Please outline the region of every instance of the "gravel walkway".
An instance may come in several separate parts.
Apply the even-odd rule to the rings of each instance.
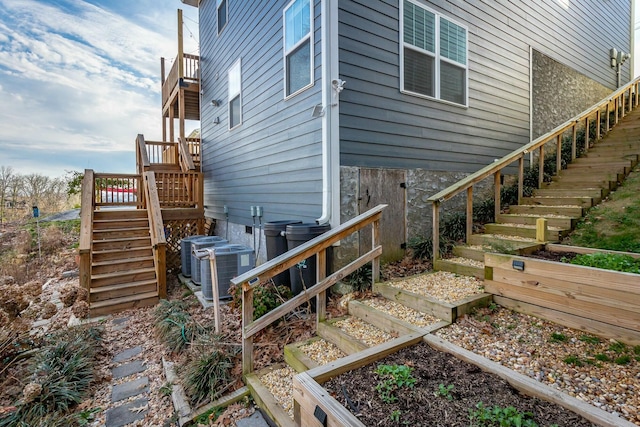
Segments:
[[[283,408],[293,420],[293,378],[296,374],[295,370],[288,366],[284,367],[284,368],[273,370],[261,376],[260,380],[265,387],[269,390],[276,400]]]
[[[450,326],[436,332],[437,335],[460,346],[501,364],[602,409],[619,415],[640,426],[640,346],[630,347],[611,340],[606,340],[533,317],[499,308],[494,311],[482,309],[473,317],[466,316]]]
[[[341,329],[349,335],[361,341],[370,347],[392,340],[394,336],[358,318],[351,316],[347,318],[336,322],[332,325]]]
[[[346,354],[333,344],[323,339],[319,339],[307,344],[299,347],[299,349],[307,355],[311,359],[320,365],[325,365],[346,356]]]
[[[423,328],[438,322],[441,320],[434,317],[382,297],[374,297],[360,302],[377,310],[388,314],[396,318],[416,326]]]

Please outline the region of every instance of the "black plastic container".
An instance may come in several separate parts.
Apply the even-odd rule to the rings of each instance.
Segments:
[[[277,221],[266,222],[263,229],[264,231],[266,243],[267,259],[269,261],[276,257],[285,253],[288,249],[287,240],[285,236],[286,229],[288,225],[297,224],[301,224],[303,221],[295,220],[281,220]],[[273,278],[275,284],[278,286],[282,285],[290,287],[290,275],[288,271],[284,271]]]
[[[297,224],[291,224],[286,227],[286,237],[289,250],[293,249],[310,240],[330,230],[330,224],[302,223]],[[308,258],[303,262],[289,269],[291,285],[291,289],[294,296],[299,294],[306,286],[307,288],[316,283],[316,257],[315,255]],[[332,248],[327,248],[327,274],[331,273],[331,268]]]

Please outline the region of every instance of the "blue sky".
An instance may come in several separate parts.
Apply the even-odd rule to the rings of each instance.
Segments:
[[[183,8],[185,18],[185,52],[197,53],[198,46],[197,9],[184,5],[178,0],[101,1],[91,0],[0,0],[0,144],[0,165],[11,166],[18,174],[39,173],[53,177],[63,176],[67,170],[93,169],[98,172],[116,172],[133,173],[135,169],[134,138],[142,132],[148,140],[161,140],[160,71],[160,57],[166,57],[169,68],[177,52],[177,8]]]

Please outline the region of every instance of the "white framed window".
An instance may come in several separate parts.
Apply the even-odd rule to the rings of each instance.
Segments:
[[[284,51],[284,80],[285,98],[296,94],[313,85],[313,59],[314,55],[313,48],[313,5],[311,0],[292,0],[283,11]]]
[[[233,129],[242,123],[242,113],[241,68],[241,59],[238,59],[228,71],[228,104],[229,126],[229,130]]]
[[[217,20],[217,31],[219,35],[227,24],[228,18],[228,0],[216,0]]]
[[[436,13],[415,0],[402,0],[400,15],[400,88],[402,92],[419,96],[436,99],[464,106],[468,106],[468,31],[466,27]]]

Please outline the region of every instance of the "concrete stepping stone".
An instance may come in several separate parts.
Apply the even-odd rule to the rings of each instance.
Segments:
[[[117,379],[121,378],[138,373],[143,372],[146,368],[141,360],[135,360],[137,361],[130,362],[114,368],[113,367],[112,374],[113,379]]]
[[[239,427],[269,427],[269,424],[265,420],[260,411],[256,411],[251,416],[237,421],[236,426]]]
[[[126,323],[129,319],[129,317],[121,317],[123,318],[119,318],[112,320],[114,327],[113,329],[116,331],[120,331],[126,327]]]
[[[136,356],[142,352],[142,348],[141,346],[138,346],[125,350],[118,354],[114,356],[114,357],[112,361],[114,363],[119,363],[127,360],[132,358]]]
[[[121,384],[113,386],[111,399],[113,403],[127,398],[133,396],[150,391],[149,390],[149,382],[148,377],[143,377],[138,379]]]
[[[106,411],[106,420],[105,427],[121,427],[136,421],[144,419],[145,416],[148,410],[148,400],[145,398],[141,398],[124,405],[112,408]]]

